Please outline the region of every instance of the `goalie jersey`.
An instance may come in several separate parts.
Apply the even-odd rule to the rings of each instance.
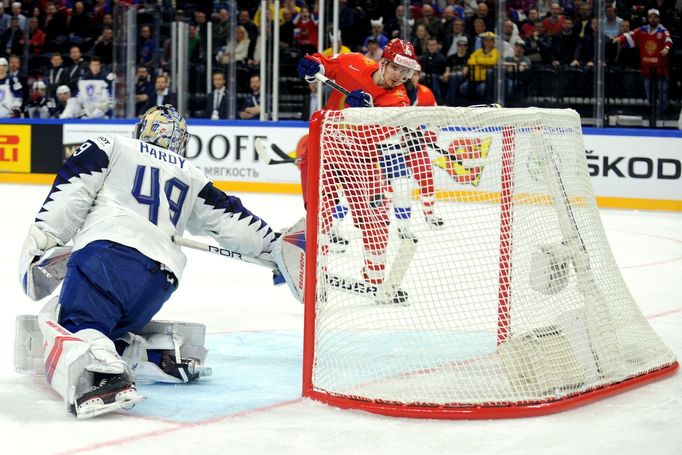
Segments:
[[[172,235],[182,235],[185,230],[197,235],[210,235],[224,248],[252,256],[270,252],[275,236],[270,226],[243,206],[239,198],[227,195],[214,187],[207,177],[183,157],[160,147],[122,136],[99,136],[83,143],[66,162],[58,174],[51,190],[36,218],[36,224],[65,243],[74,239],[73,251],[77,250],[96,240],[109,240],[135,249],[148,257],[161,263],[180,279],[187,259],[179,247],[172,242]]]

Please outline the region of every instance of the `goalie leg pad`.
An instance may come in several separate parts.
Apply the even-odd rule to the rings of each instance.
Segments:
[[[137,333],[128,333],[117,340],[125,346],[122,355],[132,372],[136,381],[141,382],[186,383],[212,374],[212,370],[204,365],[205,359],[208,352],[205,347],[205,324],[167,321],[151,321]]]
[[[295,225],[281,233],[281,234],[275,242],[273,248],[272,255],[279,269],[281,276],[285,281],[293,295],[298,301],[302,302],[304,293],[305,264],[306,260],[305,231],[305,218],[301,218]]]

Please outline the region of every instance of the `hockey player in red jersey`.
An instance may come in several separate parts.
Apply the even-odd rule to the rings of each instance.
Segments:
[[[311,83],[318,72],[325,75],[351,92],[347,96],[335,91],[330,96],[325,106],[326,110],[339,110],[348,107],[396,107],[409,106],[409,100],[403,84],[410,78],[417,64],[413,46],[408,42],[395,38],[386,45],[380,63],[372,61],[357,53],[345,54],[327,58],[318,53],[304,56],[298,64],[299,74]],[[380,171],[376,165],[379,161],[380,155],[375,138],[370,137],[369,130],[366,138],[356,138],[360,142],[364,139],[363,157],[354,157],[339,153],[332,153],[327,159],[334,167],[334,175],[322,175],[322,192],[328,194],[336,192],[336,184],[341,185],[355,223],[362,230],[364,259],[363,278],[369,283],[382,284],[385,276],[385,256],[388,239],[388,216],[384,201],[378,201],[383,185]],[[323,232],[328,234],[331,224],[333,197],[324,197],[323,202],[328,205],[321,207]],[[307,183],[307,157],[303,156],[301,164],[302,182],[305,196]],[[374,189],[368,192],[363,186]],[[350,184],[362,181],[362,185]]]

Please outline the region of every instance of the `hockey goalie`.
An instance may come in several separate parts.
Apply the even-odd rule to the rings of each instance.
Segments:
[[[207,351],[204,347],[205,328],[202,324],[150,321],[179,285],[187,258],[172,238],[187,230],[193,234],[210,236],[223,248],[276,263],[272,252],[279,239],[268,224],[245,207],[239,198],[223,193],[183,157],[187,134],[185,121],[171,105],[153,107],[144,114],[136,129],[136,140],[120,136],[98,136],[83,143],[62,167],[24,242],[20,263],[20,280],[26,294],[34,300],[44,299],[62,282],[59,295],[50,299],[37,317],[18,318],[16,370],[26,372],[44,372],[47,383],[63,397],[68,408],[79,418],[86,418],[132,406],[145,398],[137,392],[135,381],[187,383],[212,372],[204,364]]]

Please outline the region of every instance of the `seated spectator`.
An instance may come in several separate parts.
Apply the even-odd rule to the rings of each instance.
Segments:
[[[0,118],[12,118],[21,117],[22,95],[22,87],[20,83],[11,76],[9,74],[9,64],[7,58],[0,58]]]
[[[300,14],[296,15],[292,21],[294,26],[294,45],[304,53],[309,53],[311,54],[317,51],[318,43],[318,22],[316,17],[310,13],[310,9],[306,6],[302,6]]]
[[[349,48],[343,44],[340,31],[339,31],[335,37],[331,32],[329,35],[330,41],[330,47],[323,50],[322,55],[326,57],[332,57],[334,53],[333,50],[333,46],[331,44],[336,38],[337,46],[337,50],[336,54],[340,55],[341,54],[346,54],[351,52],[350,48]]]
[[[456,18],[452,23],[451,28],[451,32],[446,38],[444,45],[444,55],[448,57],[456,54],[458,49],[459,38],[466,37],[464,29],[464,22],[461,18]]]
[[[258,27],[251,19],[249,11],[246,9],[244,9],[239,12],[238,21],[238,25],[242,26],[246,31],[250,40],[255,40],[259,34]]]
[[[56,90],[56,98],[53,105],[50,102],[49,109],[51,118],[69,119],[70,118],[80,118],[82,115],[82,110],[76,99],[71,97],[71,91],[67,85],[61,85]]]
[[[250,96],[246,98],[238,113],[239,119],[259,119],[261,110],[260,101],[260,79],[259,75],[252,75],[250,79],[250,86],[251,92]]]
[[[429,36],[436,38],[439,36],[440,32],[441,22],[439,18],[435,16],[434,10],[432,6],[425,2],[422,7],[422,16],[415,21],[415,26],[424,25]]]
[[[27,18],[22,13],[22,6],[21,2],[13,2],[11,5],[12,18],[17,18],[18,22],[19,28],[22,32],[27,29]]]
[[[550,6],[550,16],[549,16],[543,20],[545,31],[548,35],[552,36],[560,34],[564,30],[563,23],[566,17],[562,15],[562,9],[559,3],[554,2]],[[572,26],[572,20],[571,23]]]
[[[44,31],[39,27],[39,22],[37,17],[31,17],[28,22],[29,32],[29,57],[34,56],[42,55],[45,44],[45,39],[46,35]]]
[[[517,38],[514,44],[514,52],[512,56],[505,57],[504,64],[506,73],[505,84],[507,99],[516,99],[523,96],[527,82],[527,73],[531,65],[530,59],[524,55],[525,47],[525,43],[522,38]]]
[[[401,34],[404,26],[408,31],[408,36],[415,22],[414,19],[408,19],[405,14],[405,9],[402,3],[399,2],[395,9],[395,16],[386,22],[384,33],[389,39],[396,38],[403,38]]]
[[[529,38],[535,30],[535,23],[540,19],[539,14],[537,8],[532,7],[528,10],[528,14],[526,18],[520,22],[519,27],[519,33],[521,37],[525,40]]]
[[[175,106],[177,105],[177,97],[175,93],[170,92],[168,76],[162,73],[155,78],[155,88],[154,92],[147,103],[144,109],[145,112],[153,106],[160,106],[168,104]]]
[[[362,49],[363,53],[367,51],[367,43],[370,38],[374,38],[377,42],[380,49],[384,50],[383,49],[389,40],[383,32],[384,27],[383,22],[383,17],[376,20],[370,20],[371,26],[371,34],[365,38]]]
[[[452,25],[456,19],[454,7],[452,5],[448,5],[443,9],[439,23],[437,37],[440,43],[444,43],[449,36],[453,33],[452,29]]]
[[[103,28],[101,35],[96,39],[93,49],[93,55],[99,57],[103,65],[111,65],[113,61],[113,29],[107,26]]]
[[[429,36],[425,26],[421,24],[415,27],[415,34],[410,40],[415,50],[417,57],[421,56],[427,52],[427,43]]]
[[[483,47],[482,38],[483,34],[487,31],[486,24],[484,20],[479,18],[475,18],[473,22],[474,32],[474,36],[470,38],[470,48],[473,51],[479,50]]]
[[[365,57],[376,62],[380,62],[383,54],[383,50],[379,46],[377,40],[372,37],[366,41],[367,47],[367,52],[364,53]]]
[[[71,38],[76,37],[82,38],[85,48],[89,49],[92,44],[93,35],[92,24],[92,20],[89,13],[85,12],[85,7],[83,1],[76,1],[71,15],[68,19],[68,33]]]
[[[45,31],[46,35],[45,39],[47,48],[45,50],[49,52],[62,52],[60,42],[67,34],[67,28],[66,19],[63,13],[58,10],[54,2],[51,1],[47,3],[45,18],[43,24],[43,30]]]
[[[492,88],[492,79],[493,69],[499,60],[499,54],[495,46],[495,34],[491,32],[485,32],[481,38],[484,47],[473,52],[467,62],[472,74],[470,79],[475,95],[480,98],[486,99],[490,99],[490,92]]]
[[[74,44],[70,49],[70,57],[72,64],[67,73],[67,83],[72,93],[77,93],[78,89],[78,81],[82,79],[88,73],[89,69],[88,63],[83,58],[80,47]]]
[[[9,28],[9,24],[11,16],[5,12],[5,8],[3,3],[1,1],[0,3],[0,36],[7,29]]]
[[[515,42],[519,39],[519,35],[518,28],[511,20],[505,20],[503,27],[504,36],[503,37],[504,51],[503,58],[514,56],[515,52],[513,48]]]
[[[137,80],[135,88],[135,115],[138,116],[142,115],[145,111],[145,107],[153,95],[154,89],[153,85],[150,79],[150,70],[145,66],[139,66],[137,70]]]
[[[228,41],[229,35],[230,23],[228,10],[225,8],[220,8],[217,14],[217,20],[214,21],[212,28],[212,38],[214,45],[218,43],[224,43]]]
[[[469,70],[467,63],[469,57],[468,40],[466,36],[460,36],[457,41],[457,52],[447,57],[445,72],[443,76],[443,81],[447,84],[446,101],[447,105],[461,105],[465,99],[468,87]]]
[[[10,27],[5,31],[0,39],[0,49],[2,49],[3,55],[7,57],[10,55],[15,54],[20,55],[23,51],[23,45],[24,41],[23,33],[19,27],[19,20],[15,15],[10,20]]]
[[[156,66],[156,61],[155,54],[156,48],[156,44],[151,35],[151,28],[147,25],[142,25],[139,30],[139,39],[137,49],[137,63],[141,66]]]
[[[25,110],[25,116],[28,118],[50,118],[48,103],[49,100],[47,96],[47,86],[42,80],[38,80],[33,83],[29,101],[26,105]]]
[[[234,61],[240,63],[245,63],[248,57],[248,53],[250,44],[250,40],[246,29],[242,25],[235,27],[235,43],[234,47],[235,57]],[[230,42],[220,48],[216,56],[216,60],[218,64],[225,65],[230,64],[233,60],[230,53]]]
[[[543,21],[537,20],[534,25],[534,31],[532,35],[526,39],[525,53],[530,59],[532,64],[550,64],[552,55],[552,37],[545,33]]]
[[[427,42],[427,52],[418,59],[421,66],[423,84],[430,88],[439,104],[442,102],[442,93],[440,84],[444,79],[443,75],[445,74],[446,61],[445,57],[439,52],[439,43],[435,37],[430,37]]]
[[[220,71],[215,71],[212,77],[213,89],[207,98],[206,112],[208,117],[213,120],[223,119],[227,119],[227,99],[225,85],[225,74]]]
[[[93,56],[90,61],[88,65],[88,70],[86,74],[82,79],[97,80],[102,80],[106,82],[109,90],[111,91],[111,87],[116,77],[114,73],[104,71],[101,59],[97,56]]]

